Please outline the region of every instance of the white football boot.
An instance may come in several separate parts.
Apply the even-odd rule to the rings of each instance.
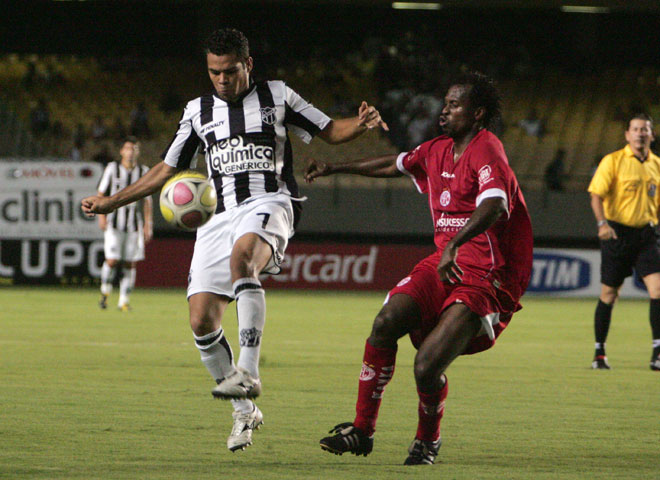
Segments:
[[[227,446],[230,451],[243,450],[252,444],[252,432],[259,429],[259,428],[263,423],[263,414],[255,404],[254,406],[254,410],[250,413],[233,412],[232,415],[234,419],[234,422],[232,430],[227,440]]]
[[[237,368],[236,372],[226,378],[212,390],[212,394],[215,398],[228,399],[234,399],[255,398],[261,394],[261,383],[259,379],[251,376],[245,369]]]

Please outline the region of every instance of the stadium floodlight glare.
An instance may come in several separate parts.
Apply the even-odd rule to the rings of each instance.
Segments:
[[[610,13],[610,8],[606,7],[592,6],[570,5],[564,5],[560,8],[562,12],[569,13],[595,13],[593,14],[602,13]]]
[[[417,2],[392,2],[392,9],[421,10],[440,10],[443,6],[439,3]]]

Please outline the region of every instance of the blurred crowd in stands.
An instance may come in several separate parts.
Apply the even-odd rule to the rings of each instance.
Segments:
[[[363,98],[376,105],[392,130],[380,140],[390,151],[406,151],[439,134],[438,116],[443,106],[443,95],[450,77],[459,72],[476,68],[502,81],[505,100],[504,117],[496,133],[517,140],[518,131],[542,146],[548,136],[559,136],[558,126],[551,124],[548,108],[540,112],[528,98],[524,113],[513,107],[523,99],[513,97],[518,90],[508,85],[539,85],[542,74],[523,45],[514,45],[508,50],[483,48],[469,58],[453,59],[445,55],[425,29],[404,32],[396,39],[371,36],[354,48],[339,54],[334,46],[316,46],[305,56],[284,57],[287,53],[275,48],[262,38],[252,39],[256,79],[281,78],[333,117],[352,115]],[[185,101],[211,88],[199,61],[145,59],[134,56],[107,59],[75,58],[54,55],[30,56],[7,55],[1,58],[0,79],[0,107],[16,112],[19,123],[29,130],[32,141],[43,145],[42,153],[80,160],[90,160],[106,163],[113,159],[116,143],[130,133],[152,146],[154,162],[174,132]],[[660,120],[660,79],[657,68],[642,70],[637,79],[639,90],[645,96],[617,99],[611,120],[622,122],[631,112],[645,110]],[[548,190],[563,190],[571,149],[556,141],[549,153],[539,146],[544,164],[536,170]],[[8,148],[0,140],[0,155],[7,155]]]

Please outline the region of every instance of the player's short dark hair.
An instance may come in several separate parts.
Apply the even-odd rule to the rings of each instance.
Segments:
[[[222,28],[214,31],[207,39],[204,44],[204,50],[206,54],[211,53],[219,56],[229,54],[234,54],[244,63],[249,59],[249,42],[245,35],[239,30],[232,28]]]
[[[628,130],[632,121],[633,120],[637,119],[646,121],[650,122],[651,126],[652,129],[653,127],[653,121],[652,117],[648,114],[643,112],[639,112],[630,116],[627,123],[626,130]]]
[[[485,108],[484,125],[487,129],[492,130],[495,128],[502,114],[502,99],[493,79],[486,75],[479,72],[469,72],[460,75],[452,81],[450,85],[469,85],[472,87],[469,92],[468,96],[471,105],[474,109],[481,107]]]
[[[121,144],[122,148],[125,143],[131,143],[136,144],[140,143],[139,139],[135,136],[131,135],[127,136],[126,136],[122,139]]]

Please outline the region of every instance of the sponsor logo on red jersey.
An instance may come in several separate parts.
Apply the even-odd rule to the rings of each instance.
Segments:
[[[459,230],[464,227],[470,217],[448,217],[443,214],[436,222],[436,231],[446,232],[447,231],[455,231]]]

